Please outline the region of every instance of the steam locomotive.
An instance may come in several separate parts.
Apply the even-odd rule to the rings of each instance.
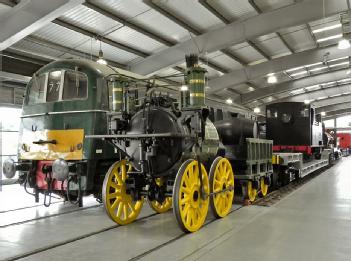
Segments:
[[[205,106],[205,70],[199,66],[197,55],[186,56],[187,71],[185,80],[190,89],[182,94],[184,103],[180,104],[168,97],[155,95],[154,89],[149,89],[140,108],[132,117],[127,125],[119,126],[118,122],[114,124],[113,134],[105,135],[86,135],[86,139],[100,139],[108,141],[116,147],[121,154],[122,159],[113,164],[106,174],[103,184],[102,195],[103,202],[107,213],[112,220],[121,225],[129,224],[136,219],[141,210],[145,198],[154,203],[151,208],[160,213],[165,212],[173,206],[173,211],[180,228],[186,232],[195,232],[204,224],[210,205],[217,218],[226,216],[231,210],[235,186],[241,186],[245,196],[254,201],[258,191],[266,195],[270,181],[270,175],[272,171],[272,141],[254,139],[254,124],[244,119],[234,118],[220,120],[214,123],[209,120],[212,109]],[[237,172],[235,178],[233,169]]]

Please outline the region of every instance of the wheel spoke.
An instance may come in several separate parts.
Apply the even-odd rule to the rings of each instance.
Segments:
[[[125,182],[127,178],[127,174],[126,165],[124,164],[122,164],[121,169],[121,173],[122,181]]]
[[[109,185],[113,188],[117,190],[121,190],[122,186],[112,181],[111,182]]]
[[[122,211],[124,203],[123,202],[119,202],[118,207],[117,214],[116,215],[119,219],[121,217],[122,213]]]
[[[123,211],[124,219],[127,219],[128,217],[128,206],[125,202],[123,206]]]
[[[121,196],[121,192],[119,191],[117,192],[116,192],[108,194],[108,199],[113,199]]]
[[[132,212],[133,213],[135,213],[135,209],[131,202],[128,202],[128,205]]]
[[[185,197],[180,200],[180,205],[184,205],[189,202],[189,197]]]

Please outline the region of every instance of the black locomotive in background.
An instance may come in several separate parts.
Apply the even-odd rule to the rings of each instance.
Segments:
[[[301,102],[283,102],[271,104],[266,106],[266,138],[274,140],[273,152],[301,152],[304,156],[304,160],[320,159],[322,150],[324,145],[323,138],[324,129],[322,123],[321,115],[315,113],[315,109],[312,105]]]

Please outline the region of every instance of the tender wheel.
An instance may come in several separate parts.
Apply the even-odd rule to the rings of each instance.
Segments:
[[[207,173],[205,167],[201,163],[202,181],[203,191],[205,195],[201,194],[200,178],[198,164],[196,160],[189,159],[183,163],[178,172],[175,181],[173,191],[173,211],[177,221],[181,229],[186,232],[194,232],[200,229],[204,222],[205,222],[208,211],[209,199],[209,183]]]
[[[260,182],[260,188],[262,196],[264,197],[266,196],[268,192],[269,186],[268,184],[264,184],[267,182],[265,182],[265,178],[263,177],[261,177]]]
[[[242,186],[242,190],[244,198],[245,198],[252,202],[256,199],[257,193],[257,189],[254,188],[252,182],[253,181],[248,181],[247,184]]]
[[[214,214],[218,218],[225,217],[231,209],[234,196],[234,174],[230,162],[226,158],[218,157],[214,160],[211,166],[209,177],[210,187],[212,193],[219,193],[217,194],[213,194],[210,198],[210,204]],[[223,190],[227,190],[228,191],[219,192]]]
[[[168,211],[172,206],[172,198],[170,197],[166,197],[164,201],[161,203],[156,200],[148,200],[150,206],[155,212],[160,213],[164,213]],[[157,178],[155,181],[156,185],[160,187],[163,185],[162,179],[161,178]]]
[[[142,208],[143,204],[143,199],[135,201],[130,194],[126,191],[126,180],[128,176],[127,172],[127,168],[130,169],[130,164],[128,164],[126,160],[122,160],[113,164],[108,171],[104,179],[102,193],[102,197],[104,206],[107,213],[112,220],[120,225],[125,225],[130,223],[134,221],[138,216]]]

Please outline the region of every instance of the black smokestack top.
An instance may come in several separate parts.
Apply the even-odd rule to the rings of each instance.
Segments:
[[[189,68],[193,67],[198,64],[199,59],[197,55],[195,54],[189,54],[191,55],[187,55],[185,56],[186,64],[187,68]]]

